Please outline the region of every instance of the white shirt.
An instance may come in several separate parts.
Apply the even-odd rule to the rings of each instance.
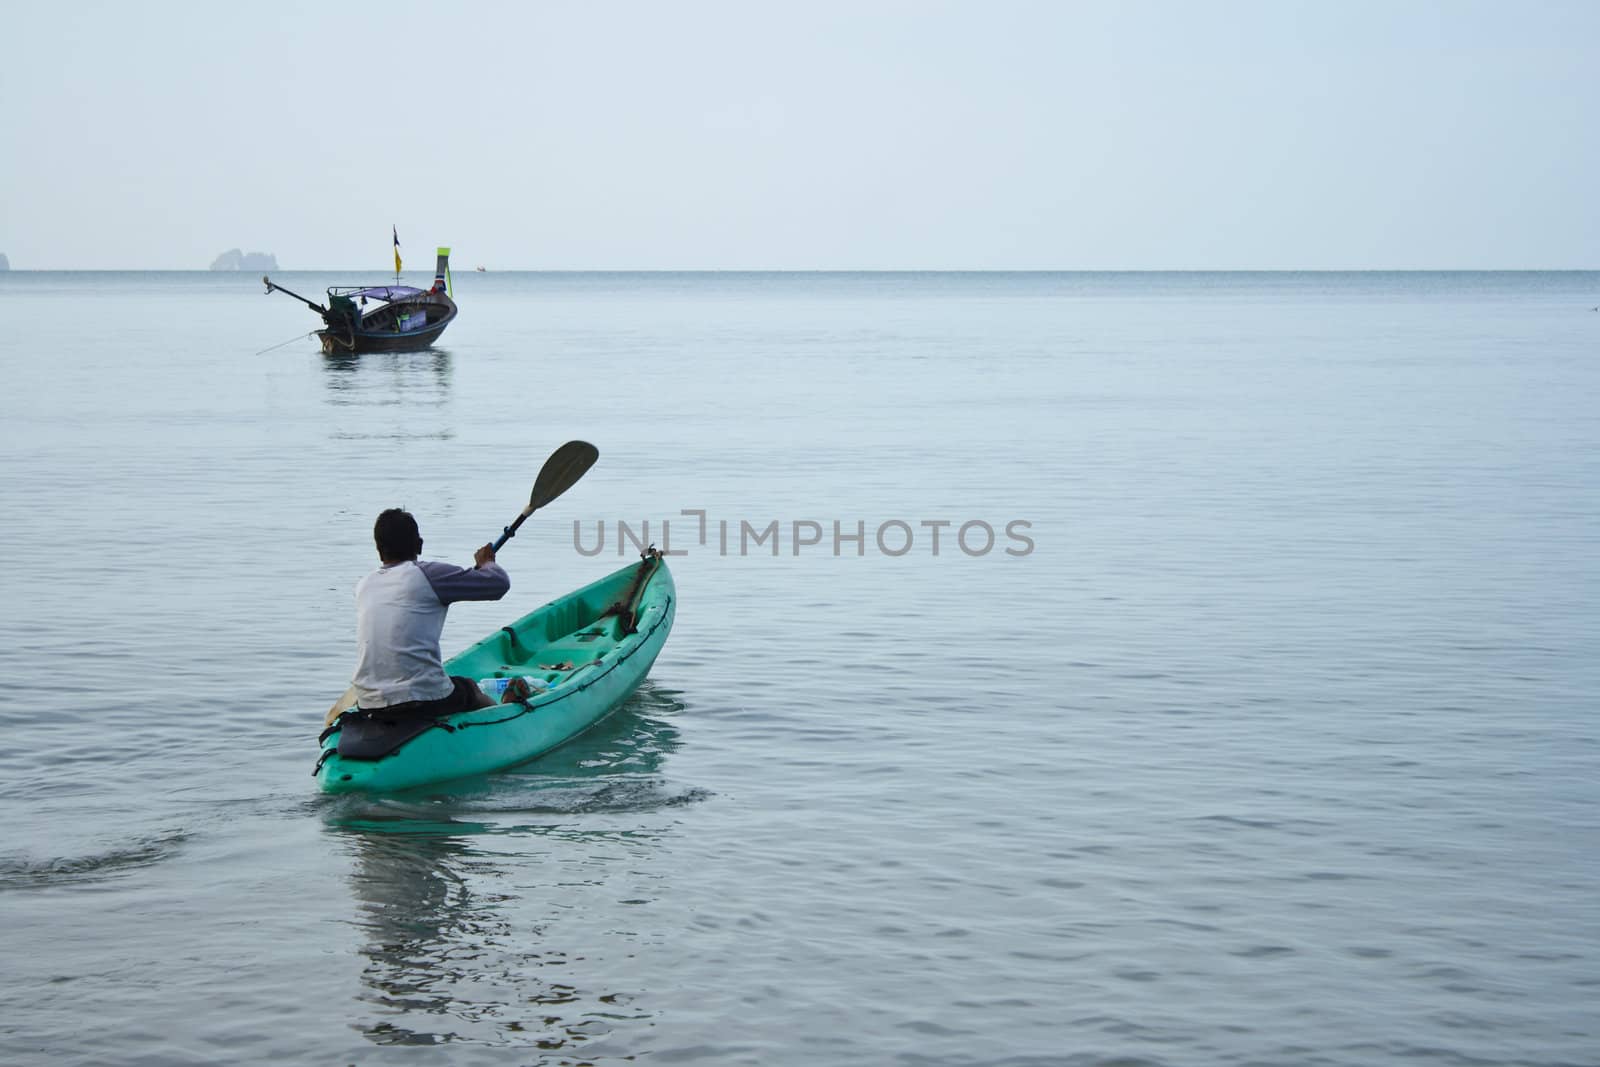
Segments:
[[[509,576],[494,562],[472,570],[434,561],[389,563],[364,577],[357,585],[357,666],[352,680],[361,709],[381,708],[409,702],[438,700],[450,694],[454,685],[443,668],[439,642],[449,603],[461,600],[499,600],[509,589]]]

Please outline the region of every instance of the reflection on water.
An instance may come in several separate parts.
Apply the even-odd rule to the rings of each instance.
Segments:
[[[677,730],[662,717],[684,707],[676,696],[646,687],[622,710],[568,746],[513,772],[423,795],[330,800],[326,828],[350,846],[354,923],[364,932],[363,1000],[372,1013],[358,1022],[363,1035],[376,1044],[433,1045],[448,1043],[573,1053],[608,1035],[623,1043],[634,1024],[649,1025],[654,1013],[640,1005],[640,991],[617,987],[634,947],[613,927],[616,901],[655,897],[661,879],[659,855],[671,830],[647,819],[654,811],[695,798],[666,784],[661,775],[664,757],[678,746]]]
[[[363,999],[381,1006],[383,1017],[364,1026],[364,1033],[375,1042],[386,1044],[433,1044],[460,1038],[454,1026],[483,1019],[483,1006],[461,996],[458,990],[478,968],[465,966],[492,949],[501,950],[511,941],[511,925],[495,914],[495,898],[473,892],[468,875],[492,879],[504,870],[491,862],[474,858],[467,842],[444,834],[411,833],[388,836],[379,831],[355,835],[356,861],[351,877],[357,898],[358,924],[366,931],[367,943],[361,952],[368,962],[362,975],[370,991]],[[414,1025],[412,1017],[427,1021],[427,1026]]]
[[[448,423],[440,420],[450,400],[453,370],[451,353],[443,348],[411,352],[325,355],[322,360],[328,404],[339,411],[339,425],[333,436],[340,439],[395,438],[449,440],[456,435]]]

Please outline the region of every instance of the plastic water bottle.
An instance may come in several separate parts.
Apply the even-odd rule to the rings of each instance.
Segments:
[[[493,700],[498,701],[502,700],[511,678],[484,678],[478,680],[477,684],[482,691]],[[548,689],[548,685],[544,680],[528,676],[522,676],[533,692],[538,693]]]

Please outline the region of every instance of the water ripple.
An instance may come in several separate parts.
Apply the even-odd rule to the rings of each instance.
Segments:
[[[189,836],[184,833],[172,833],[163,836],[142,838],[122,847],[95,853],[36,860],[19,857],[0,857],[0,890],[69,888],[90,885],[125,876],[171,859]]]

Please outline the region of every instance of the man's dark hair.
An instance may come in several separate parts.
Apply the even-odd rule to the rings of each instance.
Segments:
[[[418,526],[413,516],[403,509],[393,508],[383,511],[378,517],[374,526],[374,538],[380,558],[386,561],[408,560],[420,554],[422,543]]]

